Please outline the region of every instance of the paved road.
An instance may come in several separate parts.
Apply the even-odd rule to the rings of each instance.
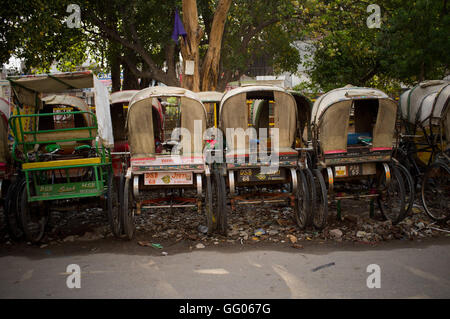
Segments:
[[[387,244],[374,248],[363,246],[343,246],[311,245],[302,250],[269,246],[264,248],[227,249],[212,247],[181,252],[169,252],[169,256],[162,256],[159,251],[148,247],[130,248],[137,247],[136,243],[120,244],[117,250],[103,249],[98,242],[93,253],[91,247],[81,244],[85,250],[75,249],[79,243],[70,243],[58,249],[24,247],[20,252],[0,250],[0,298],[199,298],[415,298],[450,298],[450,240],[445,238],[436,242]],[[69,289],[66,285],[66,267],[70,264],[78,264],[81,268],[81,289]],[[381,268],[381,288],[368,289],[366,283],[369,274],[365,268],[370,264],[378,264]],[[329,264],[324,268],[314,271],[317,267]]]

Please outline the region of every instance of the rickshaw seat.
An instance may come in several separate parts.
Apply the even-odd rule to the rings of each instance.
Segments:
[[[96,130],[88,128],[85,129],[66,131],[36,132],[35,137],[36,135],[36,143],[54,143],[54,141],[66,140],[70,141],[76,139],[91,139],[95,138],[96,134]],[[35,141],[32,134],[27,134],[25,139],[27,142],[31,142]]]
[[[49,161],[39,162],[23,163],[22,165],[22,169],[25,170],[44,168],[51,168],[71,166],[84,165],[100,164],[101,162],[101,158],[99,157],[94,157],[90,158],[85,158],[75,159],[61,160]]]

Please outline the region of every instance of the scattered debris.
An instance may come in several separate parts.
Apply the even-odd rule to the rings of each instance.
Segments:
[[[62,240],[65,242],[74,242],[75,240],[75,236],[71,235],[66,237]]]
[[[265,230],[261,228],[260,228],[256,230],[255,229],[254,235],[259,237],[260,236],[264,235],[265,234],[266,234]]]
[[[297,241],[297,237],[293,236],[295,235],[288,234],[287,236],[291,242],[291,243],[295,244]]]
[[[329,231],[330,235],[334,238],[341,238],[343,234],[343,232],[339,229],[333,229]]]
[[[198,227],[198,231],[201,233],[206,234],[208,231],[208,227],[203,225],[199,225]]]
[[[357,231],[356,236],[356,237],[361,238],[363,238],[367,236],[367,233],[364,231]]]
[[[441,229],[440,228],[432,227],[427,227],[434,230],[445,232],[448,233],[450,233],[450,231]]]
[[[315,272],[321,269],[333,266],[335,265],[335,262],[330,262],[332,263],[325,264],[317,267],[313,269],[312,268],[312,272]]]
[[[375,207],[375,215],[372,219],[369,214],[368,205],[362,205],[360,201],[347,200],[341,202],[342,212],[342,218],[338,220],[335,207],[330,206],[328,219],[326,227],[320,231],[312,229],[301,230],[297,227],[291,207],[275,206],[238,206],[235,211],[230,211],[228,217],[228,236],[224,236],[214,233],[208,234],[206,223],[206,217],[195,209],[190,210],[174,209],[172,214],[167,214],[167,210],[159,209],[148,211],[143,210],[141,214],[136,216],[136,242],[141,246],[158,249],[162,248],[152,246],[152,243],[168,243],[163,246],[171,246],[174,242],[189,241],[193,247],[200,242],[205,246],[226,244],[243,246],[264,242],[279,245],[286,244],[290,246],[308,241],[319,242],[326,242],[330,240],[338,242],[357,242],[375,244],[382,241],[401,240],[420,240],[431,237],[446,236],[450,234],[450,222],[436,224],[426,214],[418,203],[414,205],[411,213],[400,223],[392,225],[391,221],[382,219],[379,210]],[[89,241],[113,238],[106,213],[95,208],[84,211],[71,210],[52,212],[48,225],[48,230],[41,244],[52,246],[63,245],[68,242]],[[14,245],[6,231],[6,227],[0,227],[0,243],[4,245]],[[2,226],[2,216],[0,212],[0,226]]]
[[[197,249],[201,249],[205,248],[205,245],[201,244],[203,243],[199,243],[195,246]]]

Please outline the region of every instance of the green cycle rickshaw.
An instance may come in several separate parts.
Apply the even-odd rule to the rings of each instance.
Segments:
[[[75,200],[78,204],[93,205],[92,198],[103,198],[102,203],[106,208],[113,233],[117,233],[119,228],[118,211],[118,201],[114,189],[110,150],[114,143],[109,106],[109,98],[107,90],[91,71],[84,72],[60,73],[12,77],[8,78],[11,84],[12,98],[18,112],[8,120],[14,139],[12,156],[19,172],[19,177],[16,182],[16,190],[15,199],[18,218],[27,239],[32,242],[39,242],[43,236],[51,207],[67,206]],[[86,103],[73,95],[86,95],[86,89],[91,89],[94,95],[96,114],[92,112]]]

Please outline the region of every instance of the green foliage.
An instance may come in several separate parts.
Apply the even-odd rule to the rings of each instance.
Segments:
[[[313,21],[309,24],[308,32],[315,39],[311,54],[313,61],[305,63],[314,86],[319,86],[325,91],[348,84],[363,86],[374,86],[387,91],[395,91],[400,86],[400,82],[411,83],[428,78],[442,78],[448,70],[448,54],[450,47],[450,39],[447,32],[450,28],[448,10],[444,5],[446,1],[432,0],[391,0],[379,1],[382,17],[381,28],[369,29],[366,24],[367,18],[371,13],[366,13],[366,8],[372,1],[331,0],[320,4],[315,8]]]
[[[262,57],[266,57],[271,65],[278,74],[284,71],[296,72],[300,59],[299,52],[291,45],[293,41],[303,38],[302,21],[306,13],[299,8],[298,2],[289,0],[272,1],[254,0],[235,0],[232,4],[226,24],[222,52],[222,59],[223,69],[244,72],[251,66],[253,60]]]
[[[77,65],[81,64],[86,58],[86,36],[81,29],[72,28],[68,28],[65,23],[65,17],[69,15],[66,10],[69,1],[48,0],[30,1],[12,0],[14,1],[8,1],[8,5],[1,6],[0,16],[1,22],[0,32],[2,40],[5,44],[1,46],[0,53],[0,62],[5,63],[13,55],[24,59],[28,68],[34,68],[36,72],[47,72],[54,61],[59,61],[61,67],[65,70],[71,70]]]

